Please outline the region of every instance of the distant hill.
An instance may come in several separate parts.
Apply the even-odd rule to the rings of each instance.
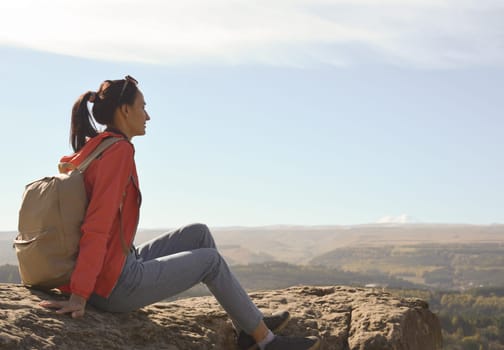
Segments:
[[[261,263],[270,260],[295,264],[308,264],[316,258],[337,249],[353,247],[405,246],[415,244],[485,243],[504,244],[504,225],[421,224],[372,224],[368,225],[342,226],[297,226],[283,225],[256,227],[219,227],[211,228],[218,246],[231,264]],[[16,232],[0,232],[0,265],[7,263],[17,263],[11,242]],[[138,244],[153,238],[170,229],[139,230],[134,243]]]
[[[20,279],[18,267],[14,265],[1,265],[0,268],[0,283],[20,283],[21,281]]]
[[[12,242],[16,235],[16,232],[10,231],[2,231],[0,234],[0,265],[9,264],[17,264],[17,260],[14,249],[12,245]]]
[[[342,269],[346,271],[387,273],[398,278],[440,289],[449,290],[465,290],[477,287],[504,287],[504,243],[463,243],[436,243],[401,245],[370,246],[339,248],[315,258],[310,261],[311,264]]]

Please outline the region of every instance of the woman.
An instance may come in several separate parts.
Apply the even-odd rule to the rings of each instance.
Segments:
[[[134,249],[133,242],[137,227],[141,198],[134,158],[134,147],[130,139],[145,134],[146,122],[151,119],[145,108],[146,103],[135,79],[129,76],[123,80],[105,80],[96,93],[89,91],[82,95],[73,106],[70,139],[75,153],[61,160],[76,166],[91,153],[102,140],[109,137],[118,137],[124,139],[111,146],[87,168],[84,177],[89,204],[83,224],[78,257],[69,284],[60,288],[71,295],[68,301],[42,301],[41,306],[57,309],[57,313],[71,313],[73,318],[84,316],[86,303],[106,311],[115,312],[127,312],[173,296],[201,282],[205,283],[233,321],[238,333],[238,344],[242,349],[281,350],[313,350],[318,348],[319,340],[315,338],[282,337],[273,335],[271,330],[277,330],[286,324],[290,314],[283,312],[267,317],[263,316],[240,285],[217,250],[212,235],[206,226],[201,224],[190,225],[163,235]],[[93,120],[107,127],[102,133],[97,131]],[[88,102],[93,103],[92,116],[88,109]]]

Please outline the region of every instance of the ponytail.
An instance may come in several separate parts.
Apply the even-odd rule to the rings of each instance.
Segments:
[[[70,142],[73,149],[76,152],[82,148],[86,142],[86,138],[97,136],[98,134],[93,118],[89,111],[87,104],[89,100],[94,98],[94,92],[88,91],[79,97],[72,109],[71,125],[70,138]]]

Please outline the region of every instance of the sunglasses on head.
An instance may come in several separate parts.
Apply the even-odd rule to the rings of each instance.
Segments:
[[[128,75],[123,79],[125,80],[118,99],[119,103],[122,98],[126,88],[128,85],[128,83],[131,83],[135,85],[135,86],[138,85],[138,81],[136,79],[129,75]]]

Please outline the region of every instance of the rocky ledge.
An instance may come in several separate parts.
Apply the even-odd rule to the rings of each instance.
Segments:
[[[89,306],[83,319],[73,319],[67,315],[58,315],[51,311],[38,306],[39,300],[62,297],[57,295],[50,295],[18,285],[0,284],[0,349],[87,349],[150,349],[183,350],[236,349],[232,327],[225,313],[212,296],[157,303],[137,311],[125,314],[103,313]],[[281,290],[254,292],[250,296],[265,314],[284,309],[291,311],[292,318],[289,324],[281,333],[300,335],[318,335],[322,341],[321,350],[437,350],[442,348],[441,328],[437,317],[430,311],[426,302],[418,299],[400,299],[380,290],[339,286],[329,287],[298,286]]]

